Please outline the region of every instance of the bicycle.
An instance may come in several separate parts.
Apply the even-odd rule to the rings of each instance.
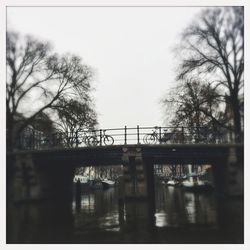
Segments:
[[[146,134],[143,138],[143,142],[146,144],[156,144],[157,142],[162,143],[166,143],[168,141],[174,141],[176,142],[181,140],[177,137],[182,134],[179,132],[168,132],[168,129],[164,129],[163,131],[164,131],[160,136],[160,133],[158,131],[159,127],[155,127],[151,134]]]
[[[93,137],[93,135],[89,135],[89,134],[93,134],[94,132],[95,131],[87,130],[80,130],[77,135],[77,137],[76,141],[77,145],[81,145],[82,143],[86,145],[88,145],[88,142],[91,137]]]
[[[88,139],[90,137],[88,134],[89,131],[87,130],[78,130],[80,131],[72,132],[61,132],[55,133],[51,135],[47,136],[42,139],[42,145],[45,146],[50,147],[54,146],[71,147],[69,148],[77,147],[80,145],[84,144],[87,145]]]
[[[111,145],[113,145],[114,141],[113,137],[109,135],[107,135],[105,134],[106,130],[102,130],[102,134],[99,136],[95,135],[93,136],[89,136],[87,139],[87,144],[90,146],[97,146],[99,144],[101,145],[102,140],[103,142],[106,146]],[[99,140],[98,141],[98,136],[101,139]]]

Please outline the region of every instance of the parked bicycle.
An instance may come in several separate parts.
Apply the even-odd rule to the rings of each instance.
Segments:
[[[102,141],[104,144],[104,145],[108,146],[109,145],[113,145],[114,141],[114,138],[112,136],[108,135],[105,134],[106,130],[102,130],[101,136],[100,134],[99,136],[97,135],[89,136],[87,140],[88,147],[89,146],[94,146],[101,145]]]
[[[87,145],[88,145],[88,140],[90,136],[91,135],[89,135],[91,131],[87,130],[78,130],[80,131],[66,132],[60,132],[52,134],[42,138],[41,141],[41,146],[46,147],[59,146],[66,147],[77,147],[84,144]]]
[[[89,144],[89,139],[94,136],[95,136],[95,131],[87,130],[81,130],[77,133],[76,140],[77,145],[79,145],[84,144],[88,146]]]
[[[160,127],[155,127],[155,129],[150,134],[146,134],[143,138],[143,142],[146,144],[156,144],[157,142],[160,143],[174,142],[182,142],[184,138],[182,137],[184,136],[182,132],[180,131],[170,131],[170,129],[163,129],[163,131],[164,132],[160,133]]]

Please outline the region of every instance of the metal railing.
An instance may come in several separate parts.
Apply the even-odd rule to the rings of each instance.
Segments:
[[[42,132],[33,130],[26,131],[20,135],[17,145],[17,149],[38,149],[59,148],[63,148],[101,146],[117,145],[140,144],[205,144],[214,143],[212,144],[226,143],[230,143],[230,135],[228,131],[212,131],[211,128],[201,127],[162,127],[158,126],[152,127],[141,127],[138,125],[135,127],[128,127],[108,129],[88,130],[81,130],[70,133],[65,133],[61,132],[46,134]]]

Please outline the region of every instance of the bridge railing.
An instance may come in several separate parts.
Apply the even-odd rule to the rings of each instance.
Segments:
[[[203,127],[162,127],[158,126],[152,127],[140,127],[139,125],[135,127],[128,127],[108,129],[88,130],[80,130],[69,133],[62,132],[47,134],[33,130],[27,131],[20,136],[17,146],[18,149],[37,149],[60,148],[68,148],[76,147],[97,146],[119,145],[138,144],[210,144],[228,143],[231,141],[229,132],[225,130],[211,130],[211,128]]]

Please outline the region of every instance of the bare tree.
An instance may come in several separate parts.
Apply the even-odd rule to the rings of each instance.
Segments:
[[[167,112],[167,117],[172,126],[179,127],[181,126],[190,128],[189,131],[191,135],[193,134],[198,140],[207,139],[205,138],[215,139],[216,135],[218,135],[219,128],[231,129],[229,125],[228,127],[226,118],[223,113],[225,106],[224,98],[218,90],[213,88],[210,84],[206,83],[202,83],[197,80],[191,79],[180,83],[174,88],[170,91],[169,95],[162,100],[163,104],[164,105]],[[206,130],[202,130],[202,126],[206,128]]]
[[[68,147],[69,146],[77,146],[82,140],[81,136],[84,136],[83,130],[93,130],[97,124],[97,117],[93,107],[92,106],[93,104],[91,100],[87,101],[70,100],[66,100],[63,98],[58,100],[57,104],[55,105],[56,111],[58,118],[56,122],[57,129],[62,135]]]
[[[236,136],[236,141],[240,141],[242,139],[241,106],[240,94],[243,93],[244,52],[244,11],[243,7],[224,7],[222,8],[214,8],[203,11],[198,21],[189,26],[183,34],[181,47],[179,48],[178,52],[181,56],[181,63],[179,67],[178,79],[184,79],[191,76],[198,75],[202,78],[207,78],[211,82],[213,81],[214,88],[220,88],[224,90],[224,95],[227,99],[233,118],[234,132]]]
[[[79,57],[71,55],[60,56],[52,52],[51,44],[39,41],[30,36],[22,37],[17,33],[7,32],[7,51],[6,55],[7,69],[6,103],[7,119],[7,146],[9,150],[13,149],[17,137],[27,125],[31,123],[37,116],[43,112],[49,112],[60,98],[69,99],[75,99],[79,98],[83,100],[88,98],[88,94],[91,89],[90,85],[90,81],[92,77],[92,70],[87,66],[82,64]],[[22,114],[25,118],[22,123],[16,124],[15,119],[18,114]]]

